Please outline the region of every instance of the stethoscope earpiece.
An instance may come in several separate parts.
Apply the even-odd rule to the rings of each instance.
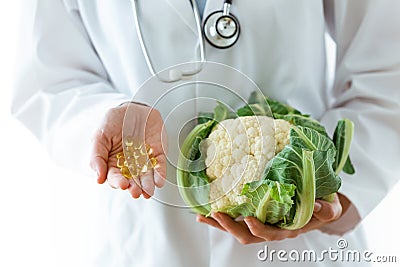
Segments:
[[[228,48],[234,45],[237,41],[239,37],[240,33],[240,25],[237,19],[234,15],[230,13],[230,8],[233,1],[225,0],[223,6],[223,10],[212,12],[205,20],[203,26],[203,32],[206,39],[208,43],[217,48],[222,48],[220,49]]]

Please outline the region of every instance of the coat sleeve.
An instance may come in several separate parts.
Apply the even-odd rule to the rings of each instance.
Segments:
[[[108,77],[105,69],[93,46],[80,17],[78,8],[61,0],[37,0],[24,3],[23,17],[17,66],[15,89],[13,99],[12,112],[48,149],[53,158],[61,164],[84,172],[89,171],[88,166],[92,134],[106,111],[122,102],[129,100],[128,96],[122,94],[113,86]]]
[[[358,211],[362,219],[372,211],[394,186],[400,177],[400,23],[400,1],[394,0],[384,0],[380,1],[370,0],[325,0],[325,7],[326,17],[329,30],[337,45],[336,72],[334,87],[327,96],[330,103],[330,109],[322,116],[321,121],[326,125],[328,130],[332,133],[336,122],[342,118],[350,118],[355,124],[355,132],[350,155],[356,170],[355,175],[341,174],[342,180],[341,192],[349,198]]]

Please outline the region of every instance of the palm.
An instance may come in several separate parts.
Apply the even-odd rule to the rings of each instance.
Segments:
[[[115,188],[128,189],[133,197],[138,197],[142,194],[147,198],[153,194],[154,190],[154,185],[162,187],[165,176],[165,158],[164,149],[166,145],[163,141],[163,122],[160,114],[157,110],[142,105],[130,104],[118,108],[112,109],[108,112],[103,123],[96,136],[95,141],[94,152],[92,156],[92,165],[97,165],[104,166],[99,175],[99,183],[103,183],[107,179],[111,187]],[[129,135],[138,138],[152,147],[154,156],[157,158],[158,163],[154,170],[133,179],[129,180],[122,176],[120,170],[117,166],[117,160],[116,155],[123,151],[122,142],[123,137]],[[104,160],[102,164],[101,159]]]

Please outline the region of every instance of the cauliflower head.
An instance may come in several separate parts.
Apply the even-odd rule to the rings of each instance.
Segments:
[[[239,205],[246,201],[246,196],[240,196],[244,184],[260,179],[268,162],[289,143],[290,123],[284,120],[275,119],[265,116],[247,116],[222,121],[214,128],[209,136],[206,140],[207,147],[205,160],[207,176],[211,179],[210,190],[211,211],[222,211],[227,208]]]

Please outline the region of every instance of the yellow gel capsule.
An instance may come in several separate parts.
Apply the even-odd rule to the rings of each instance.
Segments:
[[[140,156],[140,154],[138,152],[134,152],[133,155],[133,157],[136,161]]]
[[[128,179],[132,179],[132,176],[128,168],[127,167],[123,167],[122,169],[121,167],[121,172],[124,177]]]
[[[124,141],[125,146],[130,147],[134,146],[133,145],[133,140],[129,138],[126,138]]]
[[[118,158],[117,161],[117,167],[120,168],[124,167],[125,165],[125,158],[121,157],[123,158]]]
[[[140,154],[143,155],[147,155],[148,154],[146,146],[142,146],[140,150]]]
[[[133,146],[134,149],[139,150],[141,149],[142,145],[142,143],[138,140],[137,139]]]
[[[153,155],[153,151],[150,145],[139,141],[139,139],[136,139],[131,136],[126,136],[124,139],[124,143],[125,145],[123,154],[122,152],[117,154],[117,167],[121,169],[121,172],[124,177],[131,179],[138,176],[143,173],[145,173],[149,170],[155,167],[158,163],[157,159]]]
[[[141,168],[141,172],[144,173],[146,173],[148,171],[148,167],[146,164],[142,166],[144,167]]]
[[[147,153],[150,154],[152,153],[152,149],[150,145],[149,144],[145,144]]]
[[[141,166],[146,164],[147,160],[147,156],[142,156],[136,159],[136,163],[137,165],[141,165]]]
[[[128,147],[132,147],[134,143],[134,138],[131,136],[126,136],[124,139],[124,144]]]
[[[150,160],[150,162],[153,169],[157,164],[158,162],[156,158],[152,157]]]
[[[129,169],[131,173],[131,175],[136,177],[139,176],[140,171],[139,170],[136,165],[131,165],[130,164]]]
[[[129,155],[133,153],[134,153],[135,150],[131,147],[125,147],[124,153],[126,154],[124,155]]]
[[[134,161],[134,159],[130,157],[126,157],[128,158],[125,158],[124,166],[128,166],[128,165],[133,163]]]

